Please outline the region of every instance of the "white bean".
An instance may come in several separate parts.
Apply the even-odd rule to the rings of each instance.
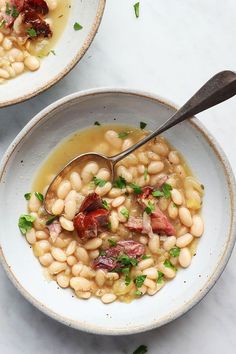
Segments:
[[[154,264],[154,262],[152,258],[148,258],[148,259],[141,260],[138,264],[138,269],[142,270],[146,269],[150,267]]]
[[[108,294],[104,294],[101,298],[101,299],[104,304],[108,304],[113,302],[115,301],[117,297],[116,295],[111,293],[106,293]]]
[[[190,211],[185,207],[180,207],[179,210],[179,216],[180,220],[185,226],[190,227],[192,226],[193,220],[192,222],[192,217]]]
[[[125,196],[120,196],[118,197],[114,199],[113,198],[112,204],[111,202],[112,207],[116,208],[123,204],[125,201]]]
[[[148,268],[143,271],[143,274],[147,276],[150,279],[156,280],[158,277],[158,273],[156,268],[152,267]]]
[[[34,193],[31,196],[31,197],[28,203],[28,207],[31,212],[37,212],[41,206],[41,203]]]
[[[179,164],[180,161],[178,156],[178,152],[176,151],[170,151],[169,155],[168,156],[169,161],[173,164]]]
[[[122,176],[128,183],[132,182],[132,180],[133,178],[131,173],[122,165],[118,166],[117,170],[117,174],[118,176]]]
[[[67,259],[67,257],[65,253],[62,249],[58,248],[52,248],[51,253],[54,259],[60,262],[65,262]]]
[[[64,201],[62,199],[58,199],[53,203],[52,208],[52,210],[51,208],[53,214],[56,215],[61,215],[64,209]]]
[[[74,264],[72,267],[72,273],[74,276],[78,276],[80,273],[83,267],[84,266],[80,263],[76,263],[78,264]]]
[[[72,221],[65,218],[66,217],[61,216],[59,219],[61,225],[63,229],[67,230],[68,231],[73,231],[74,229],[74,225]]]
[[[77,243],[75,240],[72,240],[67,247],[66,251],[65,252],[67,256],[69,256],[73,254],[75,252]]]
[[[30,229],[32,230],[27,231],[26,236],[26,238],[29,244],[35,244],[36,242],[36,233],[34,228]]]
[[[63,288],[67,288],[68,287],[70,282],[70,278],[66,275],[62,274],[58,274],[56,279],[59,286]]]
[[[102,179],[106,181],[108,181],[110,178],[110,174],[109,170],[105,168],[101,168],[98,172],[96,176],[97,178]]]
[[[113,147],[117,149],[120,149],[122,145],[123,140],[119,138],[117,132],[116,132],[112,130],[108,130],[105,134],[105,138],[108,143]]]
[[[102,186],[97,186],[95,190],[95,191],[99,196],[103,196],[105,195],[111,190],[112,186],[111,182],[106,182],[106,184],[105,185],[101,187]]]
[[[202,219],[200,215],[194,215],[192,219],[193,219],[193,223],[191,228],[190,231],[193,236],[197,237],[201,237],[204,231],[204,224]]]
[[[77,261],[76,257],[71,255],[72,256],[68,256],[67,259],[67,264],[72,267],[73,266],[77,263]]]
[[[193,239],[193,236],[189,233],[187,233],[177,238],[176,245],[177,247],[181,248],[185,247],[191,243]]]
[[[158,254],[159,249],[160,245],[159,236],[157,235],[153,235],[150,239],[148,243],[148,246],[150,250],[153,254]]]
[[[70,200],[65,203],[65,217],[70,220],[74,220],[73,219],[76,213],[77,208],[76,201],[74,200]]]
[[[167,251],[168,251],[175,246],[176,242],[176,237],[174,236],[169,236],[163,244],[163,248]]]
[[[50,266],[53,261],[54,261],[52,255],[49,253],[47,253],[39,257],[39,262],[40,262],[42,266],[46,267]]]
[[[161,271],[164,274],[166,278],[171,279],[175,277],[176,275],[176,273],[174,269],[166,267],[164,264],[164,262],[162,262],[158,264],[158,268],[160,272]]]
[[[170,204],[169,202],[168,211],[169,217],[172,219],[176,219],[178,215],[178,209],[176,205],[172,202]]]
[[[6,37],[3,39],[2,46],[5,50],[10,50],[12,48],[13,44],[11,40],[8,38]]]
[[[83,277],[72,277],[70,280],[70,286],[76,291],[80,290],[81,291],[89,291],[91,287],[91,282],[85,278]]]
[[[49,238],[49,236],[48,232],[47,232],[40,230],[41,231],[37,231],[36,230],[35,235],[38,240],[45,240]]]
[[[57,274],[65,270],[66,268],[66,263],[62,263],[57,261],[54,261],[48,268],[49,273],[53,275]]]
[[[35,71],[39,69],[40,65],[40,63],[39,59],[34,56],[30,55],[26,57],[24,61],[25,66],[31,71]]]
[[[182,248],[181,248],[178,260],[179,260],[180,265],[184,268],[187,268],[191,263],[191,259],[192,259],[190,250],[186,247]]]
[[[71,189],[71,183],[67,180],[62,181],[59,185],[57,190],[57,194],[58,198],[62,199],[64,200],[70,191]]]
[[[79,260],[85,264],[88,264],[89,262],[89,256],[86,250],[82,247],[77,247],[76,252],[75,250],[75,254],[78,259]]]
[[[89,256],[91,260],[92,258],[92,260],[98,257],[99,255],[99,250],[93,250],[89,252]]]
[[[173,189],[171,192],[171,197],[173,201],[176,205],[181,205],[182,203],[183,202],[181,193],[176,189]]]
[[[154,289],[156,288],[156,282],[155,282],[152,280],[148,278],[147,277],[144,281],[144,283],[143,283],[147,288]]]
[[[75,292],[78,297],[83,299],[86,300],[90,298],[91,296],[91,292],[87,291],[77,291]]]
[[[79,173],[75,172],[72,172],[70,176],[70,182],[73,189],[73,190],[78,191],[81,189],[82,184],[81,179]]]
[[[50,11],[52,11],[56,9],[58,5],[58,0],[46,0],[46,2]]]
[[[152,174],[156,174],[160,172],[164,169],[164,163],[161,161],[152,161],[148,166],[148,173]]]
[[[87,163],[84,167],[81,172],[81,177],[84,183],[89,183],[96,174],[98,173],[99,167],[97,163],[92,161],[92,162]]]
[[[116,232],[119,226],[119,221],[117,212],[113,211],[110,213],[109,220],[111,224],[111,230],[112,232]]]
[[[169,148],[168,147],[165,143],[161,142],[157,142],[152,145],[151,146],[152,151],[153,151],[159,155],[163,156],[167,156],[169,152]]]
[[[11,76],[10,75],[7,70],[5,70],[1,68],[0,69],[0,78],[7,79]]]
[[[105,273],[102,269],[99,269],[96,273],[95,280],[98,286],[101,287],[103,286],[106,280]]]
[[[84,248],[87,250],[94,250],[98,248],[102,245],[102,239],[98,238],[94,238],[88,241],[84,244]]]
[[[149,160],[146,153],[144,152],[139,152],[138,154],[138,158],[140,162],[144,165],[147,165],[149,162]]]

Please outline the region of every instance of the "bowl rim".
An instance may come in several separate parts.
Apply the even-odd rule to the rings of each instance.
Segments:
[[[7,100],[7,101],[0,103],[0,108],[6,107],[20,103],[21,103],[43,92],[53,86],[59,81],[65,77],[76,65],[83,57],[89,48],[97,32],[101,22],[103,16],[106,3],[106,0],[99,0],[97,12],[89,33],[82,46],[75,56],[72,59],[63,70],[62,70],[52,79],[44,84],[36,90],[33,89],[30,93],[21,95],[15,98]]]
[[[205,284],[188,302],[183,304],[174,312],[165,316],[160,320],[154,320],[149,325],[133,326],[129,328],[112,328],[89,325],[85,325],[82,321],[72,320],[58,314],[44,305],[33,297],[20,283],[14,274],[10,266],[7,262],[0,243],[0,260],[9,278],[21,294],[32,304],[41,311],[50,317],[70,327],[90,333],[105,335],[127,335],[144,332],[150,330],[160,327],[183,315],[202,300],[214,285],[224,270],[227,264],[231,254],[236,240],[236,210],[235,206],[236,200],[236,189],[235,178],[229,162],[224,152],[214,137],[208,131],[204,126],[197,118],[193,117],[189,121],[194,128],[204,137],[213,150],[221,164],[227,181],[228,188],[230,193],[231,215],[229,232],[224,247],[224,251],[213,272]],[[107,94],[128,95],[134,96],[151,100],[159,104],[163,104],[172,109],[179,109],[176,105],[169,101],[155,94],[144,91],[125,88],[106,88],[91,89],[78,92],[68,95],[56,101],[45,108],[35,115],[19,133],[7,149],[0,163],[0,185],[6,167],[12,155],[29,131],[33,129],[47,116],[55,110],[64,105],[77,99]]]

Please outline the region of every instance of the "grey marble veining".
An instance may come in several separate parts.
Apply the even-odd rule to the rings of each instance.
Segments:
[[[52,88],[39,96],[19,105],[0,110],[0,158],[12,140],[26,123],[38,112],[52,102],[70,93],[87,88],[107,86],[114,87],[128,87],[150,91],[167,98],[180,105],[213,74],[224,69],[235,70],[236,44],[235,46],[236,30],[235,20],[236,6],[235,0],[192,0],[184,1],[140,0],[140,19],[135,19],[133,11],[133,0],[108,0],[100,29],[92,45],[80,63],[70,74]],[[211,292],[194,308],[181,318],[161,328],[147,333],[132,336],[112,337],[91,335],[68,328],[47,317],[32,306],[19,294],[7,278],[0,266],[0,354],[98,354],[131,354],[138,345],[147,344],[151,354],[172,354],[225,353],[230,354],[235,352],[236,342],[235,332],[236,328],[236,272],[235,261],[236,251],[234,251],[225,271]],[[236,141],[235,137],[236,119],[236,98],[198,116],[218,140],[225,151],[236,172]]]

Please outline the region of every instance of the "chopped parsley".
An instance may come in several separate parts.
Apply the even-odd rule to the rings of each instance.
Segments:
[[[11,15],[11,10],[9,2],[6,2],[6,10],[5,12],[7,15]]]
[[[56,55],[55,50],[50,50],[49,55],[51,53],[55,56]]]
[[[34,193],[37,198],[40,202],[43,202],[44,201],[44,197],[40,192],[36,192]]]
[[[125,207],[123,207],[121,211],[121,213],[127,220],[129,217],[129,212],[127,208]]]
[[[170,184],[166,183],[164,183],[161,188],[162,188],[162,190],[164,194],[165,198],[170,198],[171,194],[172,186]]]
[[[176,271],[177,270],[175,266],[168,260],[166,260],[164,261],[164,265],[167,269],[168,268],[172,269]]]
[[[96,186],[102,187],[108,182],[106,180],[95,177],[93,177],[93,181]]]
[[[100,256],[106,256],[106,252],[104,250],[100,250],[99,255]]]
[[[141,121],[140,124],[140,129],[144,130],[143,129],[147,126],[147,123]]]
[[[31,196],[31,193],[26,193],[24,196],[24,197],[27,201],[30,200]]]
[[[162,273],[162,272],[158,270],[158,276],[157,283],[160,284],[162,283],[164,275],[164,273]]]
[[[35,29],[33,28],[28,28],[30,29],[26,29],[28,30],[26,31],[28,35],[32,38],[37,36],[37,33]]]
[[[121,189],[125,188],[127,184],[126,179],[121,176],[119,176],[114,182],[114,186]]]
[[[139,18],[139,7],[140,3],[138,2],[134,4],[134,10],[136,18]]]
[[[173,257],[178,257],[180,253],[180,248],[178,247],[174,247],[170,249],[169,254]]]
[[[0,28],[2,28],[6,22],[6,20],[2,20],[0,24]]]
[[[122,255],[117,258],[117,259],[121,264],[123,266],[137,266],[138,262],[137,259],[133,258],[128,257],[130,256],[124,255]]]
[[[128,135],[130,133],[126,132],[120,132],[119,134],[118,132],[118,137],[121,139],[125,139]]]
[[[142,192],[142,190],[140,186],[135,183],[130,183],[129,186],[133,189],[135,194],[141,194]]]
[[[111,239],[108,239],[108,241],[112,247],[115,247],[117,244],[117,242]]]
[[[26,214],[22,214],[24,215],[21,215],[18,222],[18,226],[23,235],[24,234],[28,233],[26,232],[32,229],[33,223],[36,219],[34,216]]]
[[[46,221],[46,225],[48,226],[52,224],[57,218],[58,220],[58,216],[52,216]]]
[[[77,22],[75,22],[73,27],[75,31],[78,31],[82,29],[84,27]]]
[[[164,193],[158,190],[156,190],[152,192],[152,195],[155,197],[163,197],[164,195]]]
[[[11,14],[13,18],[14,16],[14,18],[18,17],[19,13],[16,6],[14,5],[13,5]]]
[[[96,122],[95,120],[94,125],[99,126],[101,126],[101,123],[97,121]]]
[[[110,231],[111,229],[111,222],[109,221],[107,225],[107,227]]]
[[[137,287],[138,288],[142,287],[143,284],[146,278],[146,275],[138,275],[135,279],[135,283]]]
[[[127,286],[131,283],[131,279],[129,275],[126,275],[125,278],[125,285]]]
[[[135,290],[134,293],[134,295],[141,296],[142,294],[143,293],[139,290]]]
[[[144,175],[144,179],[146,182],[148,174],[148,170],[145,166]]]
[[[149,216],[155,209],[155,205],[150,201],[148,201],[148,205],[144,210]]]
[[[148,255],[143,255],[142,258],[143,260],[148,259],[151,257]]]
[[[104,209],[109,210],[110,208],[108,202],[106,200],[102,200],[102,205]]]

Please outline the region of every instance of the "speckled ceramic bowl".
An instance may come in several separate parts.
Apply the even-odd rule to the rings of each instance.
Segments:
[[[18,230],[17,223],[19,215],[27,209],[23,194],[30,190],[33,178],[39,166],[55,146],[64,138],[76,130],[92,125],[96,121],[104,122],[127,123],[138,127],[141,120],[148,123],[147,129],[154,129],[171,115],[176,110],[173,106],[158,97],[146,93],[123,90],[93,90],[71,95],[54,103],[34,117],[20,133],[11,145],[3,158],[0,169],[0,211],[1,219],[0,238],[2,263],[9,277],[17,288],[29,301],[46,314],[63,323],[78,329],[94,333],[118,335],[135,333],[158,327],[182,315],[201,300],[215,283],[226,265],[235,241],[235,189],[234,178],[227,159],[215,140],[196,119],[182,123],[164,134],[177,149],[182,152],[194,173],[206,187],[202,214],[205,222],[205,232],[198,245],[197,253],[188,269],[178,271],[177,277],[166,285],[160,292],[151,297],[145,296],[128,304],[117,302],[107,305],[95,298],[85,301],[72,296],[71,290],[58,289],[56,282],[45,281],[42,268],[29,246]]]
[[[79,61],[83,56],[90,45],[98,29],[104,10],[106,0],[71,0],[71,7],[67,24],[62,34],[53,48],[57,56],[50,55],[41,60],[41,65],[40,69],[34,72],[27,72],[9,80],[0,86],[0,108],[6,106],[19,103],[32,97],[49,88],[65,76]],[[83,27],[83,29],[79,31],[75,31],[73,27],[75,22],[79,22]]]

